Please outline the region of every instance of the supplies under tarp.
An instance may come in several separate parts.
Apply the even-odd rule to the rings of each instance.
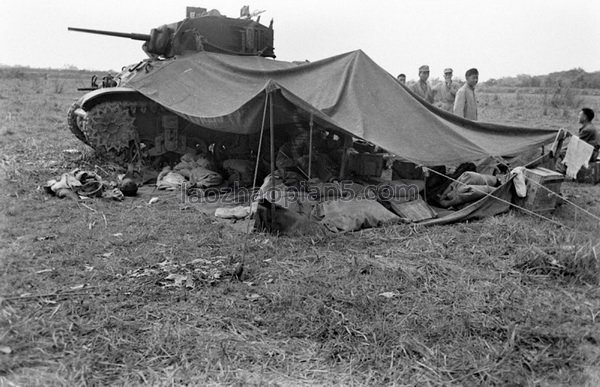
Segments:
[[[99,197],[117,200],[123,200],[124,196],[115,183],[105,181],[97,174],[93,172],[76,169],[68,173],[63,173],[59,178],[50,180],[43,186],[46,191],[60,198],[67,197],[76,200],[83,198]]]
[[[332,200],[310,204],[306,202],[298,205],[305,209],[301,211],[295,210],[296,206],[285,207],[263,200],[258,202],[255,228],[259,230],[267,230],[274,233],[283,234],[310,234],[331,232],[332,233],[355,231],[365,228],[378,227],[399,222],[400,218],[388,210],[375,200],[360,199],[352,200]]]
[[[188,153],[182,156],[179,163],[172,168],[169,166],[165,166],[157,178],[157,189],[174,190],[178,189],[184,185],[188,188],[194,187],[203,188],[213,187],[220,185],[223,181],[221,174],[210,169],[213,168],[210,161],[205,156]]]
[[[172,171],[170,167],[166,166],[161,172],[158,176],[156,185],[157,189],[162,190],[167,190],[171,191],[176,190],[180,188],[185,184],[186,180],[182,174]]]
[[[246,187],[251,186],[253,182],[254,170],[255,166],[253,162],[249,160],[237,159],[231,159],[223,161],[223,169],[226,173],[228,177],[227,182],[230,186]]]
[[[464,202],[462,208],[453,210],[447,210],[429,205],[419,196],[410,200],[400,199],[389,199],[385,201],[393,213],[375,200],[369,200],[362,197],[358,199],[343,198],[339,200],[321,202],[309,201],[308,199],[292,201],[278,196],[276,204],[263,199],[259,201],[255,224],[256,229],[281,234],[311,234],[316,233],[357,231],[363,228],[376,227],[387,224],[406,222],[424,225],[445,224],[463,220],[478,219],[503,213],[510,210],[514,189],[511,177],[508,181],[496,187],[487,186],[486,192],[471,202]],[[456,186],[465,186],[464,182]],[[299,197],[294,195],[294,200]]]
[[[498,187],[489,194],[478,200],[469,204],[462,208],[455,211],[445,211],[442,209],[438,210],[438,218],[423,221],[418,224],[427,226],[430,225],[436,225],[453,223],[458,221],[462,221],[476,219],[480,219],[500,214],[506,212],[510,209],[514,190],[512,179]]]
[[[311,216],[328,230],[335,233],[339,232],[356,231],[365,228],[379,227],[388,224],[398,223],[399,219],[398,216],[388,210],[375,200],[330,200],[318,204],[313,210]]]
[[[235,207],[220,207],[215,210],[215,217],[225,219],[243,219],[249,216],[251,212],[251,206],[237,206]]]
[[[480,174],[475,172],[464,172],[453,182],[448,186],[442,194],[439,201],[442,206],[446,208],[451,207],[455,207],[478,200],[493,192],[499,184],[499,180],[496,176]]]

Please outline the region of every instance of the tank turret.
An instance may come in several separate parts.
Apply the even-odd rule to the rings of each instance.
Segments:
[[[261,56],[275,58],[273,43],[273,35],[272,20],[268,27],[248,18],[241,18],[237,19],[220,16],[207,15],[191,18],[187,18],[177,23],[167,24],[151,30],[150,34],[117,32],[111,31],[69,27],[68,31],[73,31],[132,39],[146,42],[141,46],[148,56],[169,58],[175,56],[201,51],[205,51],[237,55]]]

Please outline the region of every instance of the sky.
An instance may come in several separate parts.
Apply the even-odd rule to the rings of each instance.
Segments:
[[[350,51],[360,49],[386,70],[394,75],[405,73],[408,79],[417,79],[419,66],[426,64],[430,66],[432,78],[441,77],[444,68],[451,67],[460,79],[470,67],[479,68],[480,80],[523,74],[538,75],[580,67],[590,72],[600,70],[600,0],[377,0],[367,1],[345,0],[310,0],[298,1],[276,0],[206,0],[196,3],[189,0],[0,0],[0,37],[1,44],[0,64],[28,66],[38,68],[64,68],[68,66],[99,71],[116,70],[145,58],[140,41],[66,31],[68,26],[148,34],[152,28],[184,19],[186,6],[198,6],[218,10],[228,17],[238,17],[240,8],[247,3],[251,10],[266,10],[260,17],[263,25],[274,19],[275,52],[277,59],[286,61],[305,60],[314,61]]]

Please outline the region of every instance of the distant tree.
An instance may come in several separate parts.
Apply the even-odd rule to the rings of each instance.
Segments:
[[[544,76],[535,76],[531,78],[530,85],[532,87],[540,87],[542,84]]]
[[[539,75],[533,76],[526,74],[520,74],[514,77],[503,77],[495,80],[495,86],[506,87],[535,87],[558,88],[600,89],[600,71],[589,73],[581,68],[574,68],[567,71],[555,72],[544,75]],[[487,86],[491,86],[491,84],[486,83]]]
[[[555,87],[557,84],[557,80],[550,75],[544,77],[542,84],[544,87],[549,88]]]
[[[483,83],[487,86],[496,86],[498,82],[496,79],[492,78],[491,78],[486,81]]]
[[[585,73],[580,73],[578,74],[577,74],[573,80],[572,79],[571,85],[576,88],[585,88],[586,86]]]
[[[590,78],[589,87],[592,88],[596,89],[600,89],[600,72],[596,72],[594,73],[590,73]]]

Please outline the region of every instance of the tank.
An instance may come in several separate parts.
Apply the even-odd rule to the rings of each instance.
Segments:
[[[98,34],[143,41],[142,49],[149,58],[123,68],[119,74],[105,76],[99,86],[97,77],[93,76],[91,87],[78,89],[89,91],[70,106],[67,115],[68,128],[76,137],[109,159],[121,164],[172,154],[179,155],[200,150],[207,152],[210,146],[217,158],[243,157],[251,148],[239,143],[241,139],[199,127],[166,109],[127,86],[127,79],[156,60],[166,60],[205,51],[231,55],[258,56],[275,58],[273,43],[273,21],[267,26],[260,24],[260,15],[255,22],[247,6],[242,8],[240,18],[232,18],[220,15],[219,11],[188,7],[185,19],[176,23],[166,24],[151,30],[149,34],[119,32],[69,27],[70,31]]]

